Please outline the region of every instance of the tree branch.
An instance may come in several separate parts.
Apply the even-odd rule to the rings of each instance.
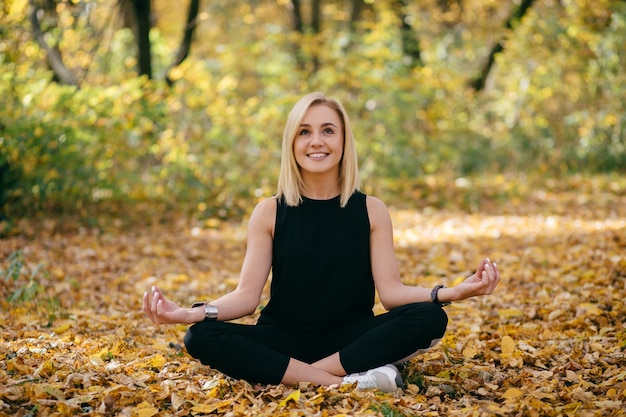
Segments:
[[[45,40],[45,35],[41,28],[41,25],[39,19],[39,14],[45,12],[37,6],[34,1],[30,0],[30,10],[29,19],[32,26],[35,38],[40,46],[46,53],[46,57],[48,64],[52,70],[56,79],[60,84],[78,86],[78,82],[75,76],[69,68],[64,63],[62,59],[62,55],[58,45],[51,47]]]
[[[507,35],[505,35],[493,46],[485,64],[482,69],[478,77],[469,82],[469,86],[476,91],[480,91],[484,88],[488,76],[495,62],[496,55],[500,53],[504,50],[503,43],[504,40]],[[533,4],[534,0],[522,0],[520,6],[514,11],[506,22],[505,27],[508,33],[513,28],[513,24],[520,21]]]
[[[188,57],[195,29],[197,26],[197,19],[199,11],[200,0],[191,0],[189,7],[186,24],[183,37],[174,61],[170,66],[167,72],[166,81],[169,86],[173,85],[174,81],[170,78],[169,74],[171,70],[179,65]]]

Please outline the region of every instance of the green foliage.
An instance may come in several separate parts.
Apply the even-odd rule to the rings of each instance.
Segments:
[[[8,266],[6,270],[0,272],[0,276],[8,283],[16,283],[20,278],[24,278],[26,282],[20,285],[7,297],[7,301],[12,302],[20,302],[33,300],[41,290],[40,276],[48,274],[40,263],[34,270],[30,271],[24,261],[22,250],[18,250],[9,254],[8,259]]]
[[[318,89],[341,99],[348,110],[357,139],[361,167],[369,191],[391,190],[398,196],[433,199],[428,183],[434,175],[449,181],[466,176],[475,178],[522,171],[541,177],[579,172],[622,172],[626,167],[625,131],[626,121],[626,57],[621,51],[626,39],[626,3],[618,1],[535,2],[529,14],[508,34],[501,27],[514,1],[496,12],[478,0],[466,2],[464,14],[452,7],[445,13],[434,3],[409,4],[405,10],[420,41],[424,65],[416,65],[403,56],[397,13],[387,2],[372,2],[356,31],[347,32],[343,2],[328,2],[323,9],[325,26],[321,32],[283,35],[290,23],[283,2],[212,2],[204,6],[191,56],[169,76],[177,81],[171,89],[162,81],[179,33],[164,16],[181,16],[169,3],[157,2],[161,25],[151,32],[156,81],[136,77],[132,33],[109,24],[112,3],[94,3],[88,19],[84,12],[87,1],[57,8],[59,29],[53,35],[59,40],[67,65],[81,77],[81,88],[58,86],[45,66],[45,56],[27,30],[26,1],[9,1],[0,17],[3,29],[15,35],[0,38],[0,62],[5,70],[0,78],[0,216],[9,218],[42,215],[77,217],[92,225],[109,215],[160,222],[172,209],[202,217],[232,217],[248,212],[257,199],[272,194],[278,173],[282,130],[288,110],[301,94]],[[505,36],[505,48],[483,92],[476,93],[467,87],[495,38]],[[295,50],[305,64],[297,66]],[[467,209],[475,205],[468,194]]]
[[[405,380],[407,384],[412,384],[416,385],[419,389],[420,393],[426,390],[427,388],[425,379],[423,375],[415,371],[413,371],[410,375],[409,374]]]
[[[7,215],[3,212],[3,208],[7,207],[13,195],[19,193],[19,179],[21,175],[21,168],[16,165],[14,161],[10,164],[7,155],[4,153],[5,147],[0,147],[0,220],[4,220]]]
[[[38,405],[34,405],[25,415],[25,417],[36,417],[38,414],[40,406]]]
[[[378,413],[382,414],[383,417],[407,417],[407,415],[401,411],[396,409],[391,405],[386,402],[379,404],[374,404],[368,408]]]
[[[49,296],[45,295],[47,283],[49,279],[50,275],[41,262],[32,269],[25,260],[24,255],[22,250],[17,250],[10,253],[7,258],[7,265],[5,270],[0,270],[0,281],[3,281],[8,291],[7,302],[15,304],[28,304],[38,312],[46,321],[46,326],[50,328],[59,315],[64,316],[59,299],[55,296]]]

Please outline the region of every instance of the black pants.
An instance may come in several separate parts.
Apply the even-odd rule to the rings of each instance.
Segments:
[[[359,320],[344,326],[323,332],[302,332],[284,329],[278,326],[265,324],[247,325],[228,322],[205,321],[191,326],[184,337],[184,342],[188,352],[191,356],[231,377],[254,383],[279,384],[291,357],[310,364],[339,351],[341,364],[348,373],[359,372],[408,358],[420,350],[430,347],[432,342],[443,337],[447,324],[447,317],[443,309],[432,303],[415,303],[396,308],[384,314]]]

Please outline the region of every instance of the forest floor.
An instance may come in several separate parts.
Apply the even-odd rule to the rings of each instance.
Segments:
[[[141,311],[142,293],[157,283],[169,297],[185,306],[198,299],[210,299],[235,288],[245,247],[245,224],[175,221],[165,225],[109,230],[77,229],[62,233],[56,232],[55,222],[20,223],[21,231],[0,240],[0,415],[17,416],[89,415],[146,417],[171,415],[284,416],[623,416],[626,405],[626,191],[619,184],[597,186],[591,179],[575,187],[529,192],[524,198],[487,204],[472,212],[447,209],[392,210],[398,259],[404,282],[430,287],[438,283],[452,285],[472,273],[479,260],[487,255],[498,264],[504,278],[494,295],[454,303],[446,309],[450,319],[447,335],[438,346],[401,367],[407,387],[390,394],[350,387],[323,388],[309,384],[262,386],[231,379],[189,358],[181,344],[185,326],[154,326]],[[15,293],[25,301],[8,299]],[[240,321],[253,323],[257,315]]]

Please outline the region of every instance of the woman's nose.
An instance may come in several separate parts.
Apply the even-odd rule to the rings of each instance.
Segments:
[[[323,141],[322,138],[321,133],[317,132],[313,132],[311,140],[311,145],[314,146],[319,146],[323,145]]]

